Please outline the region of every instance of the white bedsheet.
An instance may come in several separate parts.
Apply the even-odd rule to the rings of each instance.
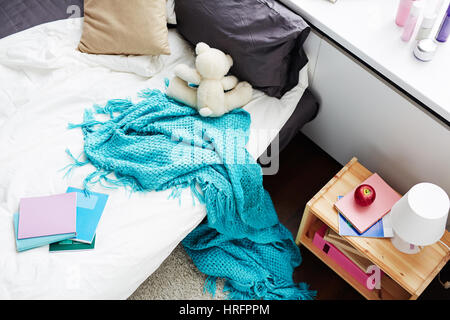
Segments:
[[[69,178],[63,179],[64,172],[59,170],[71,162],[64,151],[68,147],[75,156],[82,154],[83,140],[81,130],[68,130],[66,124],[82,122],[83,110],[96,103],[101,104],[112,98],[136,98],[136,93],[144,88],[157,88],[164,90],[164,77],[172,78],[173,67],[179,63],[193,64],[193,51],[175,30],[170,30],[171,55],[163,57],[137,57],[90,55],[80,53],[75,49],[80,38],[82,18],[52,22],[29,29],[0,40],[0,299],[126,299],[156,269],[187,234],[200,223],[207,213],[204,206],[193,202],[190,191],[184,190],[180,201],[168,198],[170,191],[129,194],[124,188],[110,190],[95,185],[92,190],[109,194],[109,200],[97,230],[95,250],[79,252],[49,253],[47,246],[16,253],[12,217],[18,206],[20,197],[47,195],[64,192],[68,186],[81,187],[82,181],[94,168],[90,165],[75,170]],[[255,158],[264,151],[291,115],[308,84],[306,66],[301,72],[301,82],[281,99],[271,98],[254,89],[254,99],[246,107],[252,118],[250,141],[247,148]]]

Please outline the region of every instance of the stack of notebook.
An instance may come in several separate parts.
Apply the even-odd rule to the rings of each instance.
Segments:
[[[379,175],[375,173],[361,183],[370,185],[375,189],[376,197],[374,201],[371,205],[364,207],[357,204],[354,199],[354,192],[356,187],[343,197],[337,197],[340,199],[334,204],[339,213],[339,234],[345,236],[385,237],[393,237],[393,232],[390,223],[390,211],[392,207],[401,197],[398,193],[391,188]]]
[[[359,251],[352,246],[344,239],[339,235],[329,228],[324,235],[324,240],[332,244],[347,257],[360,268],[363,272],[367,272],[368,268],[374,264],[368,259]]]
[[[50,251],[61,251],[74,250],[93,249],[95,245],[95,236],[97,227],[108,198],[107,194],[96,193],[92,192],[88,195],[85,195],[84,191],[76,188],[69,187],[66,193],[41,197],[23,198],[20,201],[18,213],[14,214],[14,226],[16,238],[16,248],[18,252],[50,244]]]

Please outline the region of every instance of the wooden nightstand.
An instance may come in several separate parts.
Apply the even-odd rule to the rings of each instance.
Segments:
[[[385,273],[381,279],[381,289],[370,290],[356,280],[344,269],[313,244],[314,233],[325,224],[338,233],[338,214],[334,206],[338,195],[344,195],[370,176],[372,173],[358,162],[355,157],[337,173],[307,204],[301,222],[296,240],[297,245],[304,245],[367,299],[377,300],[394,299],[417,299],[429,284],[449,260],[450,252],[445,246],[439,243],[424,247],[418,254],[412,255],[405,254],[397,250],[391,243],[390,239],[355,237],[342,237],[362,253]],[[447,230],[441,240],[448,245],[450,244],[450,236]]]

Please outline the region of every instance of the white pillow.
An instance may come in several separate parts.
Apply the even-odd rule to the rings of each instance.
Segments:
[[[167,0],[166,3],[166,9],[167,23],[172,24],[177,24],[176,17],[174,9],[175,4],[175,0]]]

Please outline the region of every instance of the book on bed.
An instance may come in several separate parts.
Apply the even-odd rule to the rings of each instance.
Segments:
[[[102,215],[108,199],[108,195],[91,191],[87,196],[84,191],[80,189],[69,187],[67,193],[77,193],[76,214],[77,218],[76,223],[76,229],[77,235],[73,240],[89,244],[93,242],[100,219]]]
[[[16,248],[18,252],[20,252],[34,248],[40,247],[51,243],[60,241],[72,238],[77,234],[73,233],[54,235],[46,236],[30,238],[22,239],[17,239],[18,230],[19,214],[15,213],[13,217],[14,228],[15,232]]]
[[[64,193],[47,196],[24,198],[20,199],[18,221],[17,239],[23,239],[61,234],[76,233],[76,217],[77,193]]]

